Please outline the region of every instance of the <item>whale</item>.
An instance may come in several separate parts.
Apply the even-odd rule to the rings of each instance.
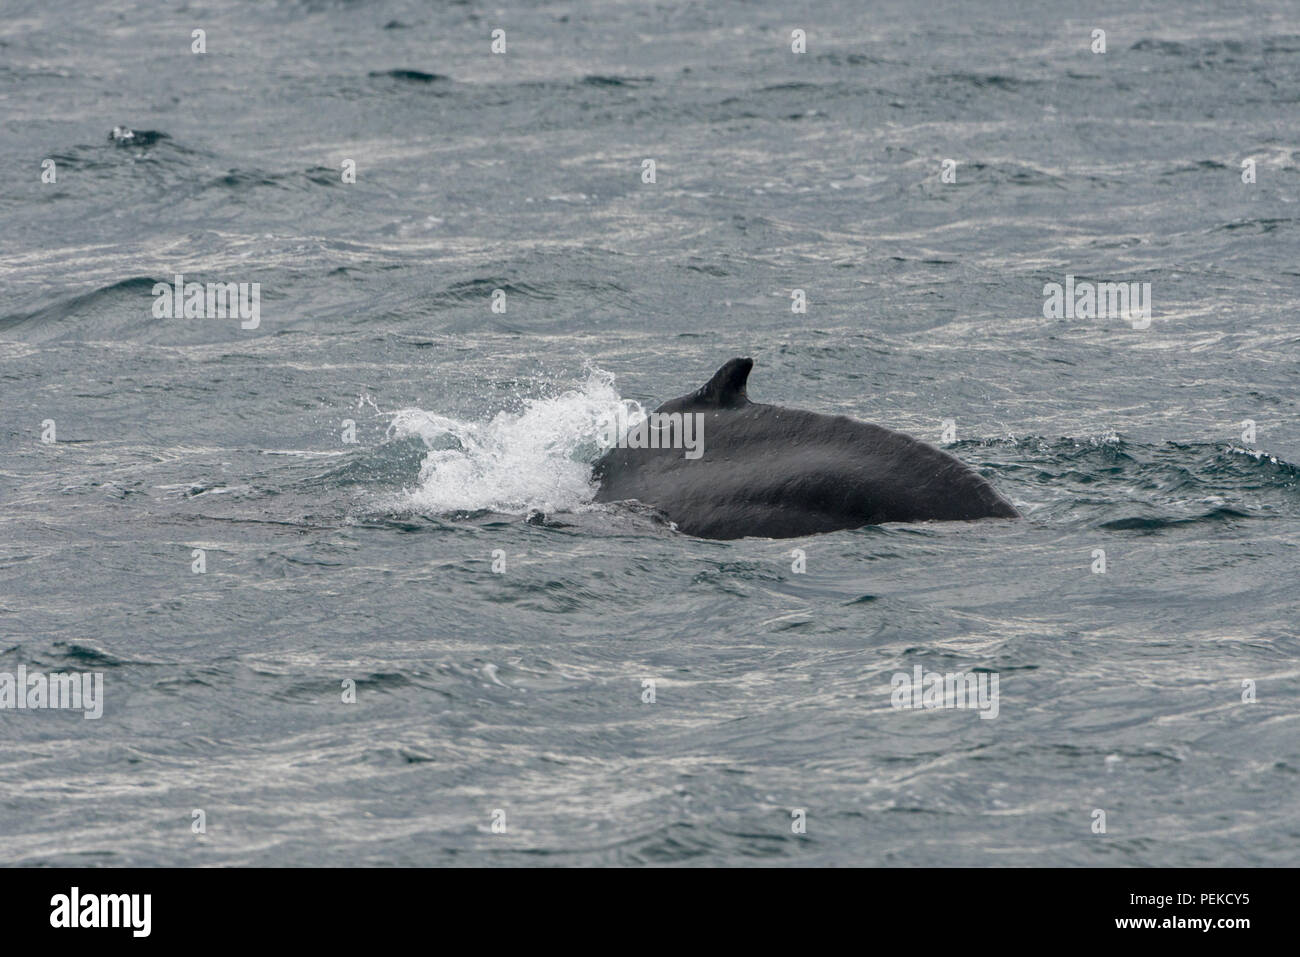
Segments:
[[[731,358],[698,390],[663,403],[621,442],[610,448],[592,465],[598,503],[637,502],[657,510],[682,533],[701,538],[725,540],[747,537],[790,538],[893,522],[958,521],[1019,518],[1019,511],[983,477],[949,453],[903,433],[851,418],[752,402],[746,391],[753,358]],[[694,443],[694,454],[679,441],[683,433]]]

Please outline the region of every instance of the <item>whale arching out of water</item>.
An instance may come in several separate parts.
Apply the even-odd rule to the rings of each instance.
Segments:
[[[746,392],[747,378],[754,364],[751,358],[732,358],[706,384],[694,393],[663,403],[656,413],[702,414],[701,452],[690,458],[680,448],[612,448],[593,467],[599,485],[596,502],[636,500],[661,510],[682,532],[704,538],[793,537],[882,523],[1019,517],[1018,511],[983,478],[951,455],[907,435],[850,418],[750,402]]]

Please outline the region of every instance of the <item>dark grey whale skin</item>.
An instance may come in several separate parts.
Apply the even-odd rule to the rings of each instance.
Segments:
[[[696,392],[664,403],[656,412],[704,413],[702,457],[686,460],[682,449],[611,449],[593,467],[599,484],[595,502],[637,500],[658,509],[684,533],[703,538],[728,539],[747,537],[788,538],[889,522],[946,521],[1020,517],[1016,509],[979,475],[951,455],[907,435],[849,418],[750,402],[745,391],[753,360],[737,357],[724,364],[706,385]]]

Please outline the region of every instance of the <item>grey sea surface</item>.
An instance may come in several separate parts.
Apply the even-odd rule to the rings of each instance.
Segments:
[[[1300,347],[1300,8],[1289,2],[616,3],[210,2],[183,5],[3,0],[0,51],[0,673],[102,673],[103,717],[66,710],[0,709],[0,863],[14,865],[1293,865],[1300,862],[1300,422],[1296,388]],[[706,541],[679,534],[649,508],[591,505],[598,418],[621,406],[647,408],[698,387],[728,358],[754,356],[751,398],[885,424],[947,447],[1019,506],[1023,521],[882,526],[791,540]],[[1045,285],[1075,281],[1150,283],[1152,320],[1044,317]],[[915,670],[998,676],[998,711],[893,708],[891,683]],[[260,283],[260,319],[155,317],[154,285],[185,281]]]

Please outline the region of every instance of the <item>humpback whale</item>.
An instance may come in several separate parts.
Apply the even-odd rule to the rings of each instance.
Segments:
[[[593,476],[599,483],[595,502],[638,501],[659,510],[684,533],[713,540],[752,537],[787,538],[890,522],[946,521],[1020,517],[1018,511],[983,478],[953,456],[905,434],[840,415],[830,415],[751,402],[745,390],[753,359],[736,357],[725,363],[701,389],[662,404],[650,421],[674,423],[673,414],[696,417],[701,452],[691,459],[670,441],[636,442],[643,447],[612,447],[593,466]]]

